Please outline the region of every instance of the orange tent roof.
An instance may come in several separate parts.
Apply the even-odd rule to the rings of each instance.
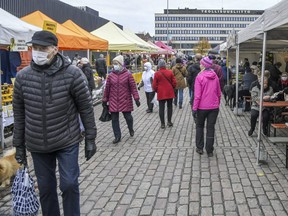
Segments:
[[[58,41],[58,45],[59,49],[64,50],[78,50],[89,49],[89,40],[87,37],[80,35],[73,31],[56,22],[56,21],[47,16],[38,10],[21,18],[22,20],[27,22],[38,27],[43,28],[43,25],[44,21],[49,21],[57,23],[56,36],[57,34]]]
[[[79,34],[80,35],[85,36],[89,38],[89,49],[92,50],[108,50],[108,41],[106,40],[91,34],[79,26],[71,20],[67,20],[66,22],[62,23],[62,25]]]

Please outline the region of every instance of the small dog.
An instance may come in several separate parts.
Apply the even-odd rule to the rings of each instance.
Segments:
[[[4,154],[3,158],[0,159],[0,182],[2,183],[0,187],[5,187],[10,185],[10,181],[12,176],[16,176],[15,175],[20,166],[20,164],[18,164],[15,158],[16,150],[14,147],[13,149],[9,150]]]
[[[229,105],[229,106],[232,110],[233,106],[233,102],[235,95],[236,84],[232,84],[234,85],[225,85],[223,89],[223,93],[225,100],[226,104],[225,102],[225,106]]]

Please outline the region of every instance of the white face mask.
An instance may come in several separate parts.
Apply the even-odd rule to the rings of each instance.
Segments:
[[[121,68],[117,63],[117,65],[113,65],[114,70],[118,72],[122,69]]]
[[[32,49],[32,58],[34,62],[38,65],[44,65],[46,64],[51,60],[47,58],[49,54],[48,52],[38,51]]]
[[[144,67],[144,71],[147,71],[149,69],[146,67]]]
[[[287,80],[287,77],[281,77],[282,80],[285,81]]]

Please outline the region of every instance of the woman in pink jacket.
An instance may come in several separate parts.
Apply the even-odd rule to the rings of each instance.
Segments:
[[[200,62],[200,66],[201,72],[197,76],[195,81],[194,92],[194,101],[192,109],[193,116],[196,120],[196,152],[203,155],[204,141],[204,128],[205,122],[207,119],[206,134],[206,147],[205,147],[208,157],[213,157],[214,143],[215,126],[217,118],[219,112],[219,108],[221,96],[221,92],[219,80],[217,74],[210,68],[213,64],[212,60],[209,59],[209,57],[204,57]]]
[[[124,66],[124,59],[122,55],[118,55],[113,60],[113,69],[112,73],[108,76],[105,89],[104,94],[102,101],[103,102],[103,106],[107,106],[107,101],[109,104],[109,112],[111,112],[112,126],[115,138],[112,142],[115,144],[121,141],[121,131],[119,123],[119,112],[122,112],[126,121],[129,130],[130,136],[134,136],[133,122],[133,118],[131,114],[133,110],[133,102],[132,97],[133,97],[138,108],[140,105],[139,96],[134,79],[132,75]]]

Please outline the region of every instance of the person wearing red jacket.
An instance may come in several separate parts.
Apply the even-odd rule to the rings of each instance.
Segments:
[[[105,89],[104,94],[102,101],[103,106],[107,106],[107,101],[109,104],[109,112],[111,112],[112,126],[115,138],[113,141],[113,145],[121,141],[121,131],[119,123],[119,112],[122,112],[127,123],[130,135],[132,138],[134,135],[133,122],[133,118],[131,114],[133,110],[133,106],[132,95],[138,108],[140,105],[140,98],[137,90],[135,81],[132,75],[124,66],[124,59],[122,55],[118,55],[113,60],[113,69],[112,73],[108,76]]]
[[[165,103],[167,103],[167,116],[168,122],[167,126],[172,128],[173,124],[172,121],[171,123],[173,108],[172,103],[175,96],[174,90],[176,86],[176,80],[171,70],[167,70],[166,67],[166,63],[163,59],[159,60],[158,65],[159,70],[155,73],[154,78],[152,85],[153,89],[157,92],[157,99],[159,102],[159,113],[161,124],[161,128],[164,129],[165,127],[165,118],[164,120],[165,113],[164,115],[165,109]]]

